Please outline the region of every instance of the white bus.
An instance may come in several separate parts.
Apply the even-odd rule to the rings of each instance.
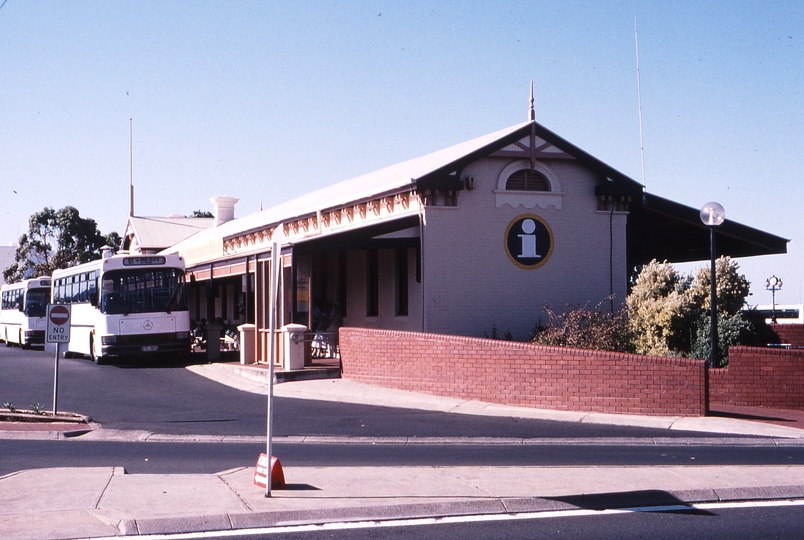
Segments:
[[[71,304],[71,325],[70,340],[64,355],[84,354],[99,364],[110,357],[168,354],[182,356],[190,353],[190,324],[183,258],[177,255],[114,255],[67,269],[53,271],[52,304]]]
[[[46,324],[45,317],[51,291],[51,277],[42,277],[40,278],[28,279],[18,283],[10,284],[4,284],[0,289],[0,336],[10,348],[15,343],[23,348],[28,348],[33,345],[44,345]]]
[[[769,324],[772,322],[772,318],[775,312],[776,324],[804,324],[804,305],[780,305],[778,304],[774,306],[770,305],[759,305],[754,308],[749,308],[760,316],[765,318],[765,322]]]

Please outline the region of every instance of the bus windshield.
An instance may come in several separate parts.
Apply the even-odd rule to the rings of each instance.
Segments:
[[[138,269],[114,270],[104,273],[102,279],[101,296],[99,305],[101,312],[108,314],[151,313],[159,312],[188,311],[184,271],[176,268],[161,268],[159,269]]]
[[[50,290],[45,288],[36,288],[34,289],[29,289],[25,296],[24,314],[28,317],[46,317],[47,307],[50,300]]]

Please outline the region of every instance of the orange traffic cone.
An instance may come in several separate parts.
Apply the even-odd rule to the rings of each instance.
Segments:
[[[285,488],[286,486],[283,470],[280,462],[278,458],[271,456],[270,467],[271,489],[276,489],[280,490]],[[266,453],[261,453],[258,459],[255,471],[254,480],[254,484],[266,489],[266,471],[268,462]]]

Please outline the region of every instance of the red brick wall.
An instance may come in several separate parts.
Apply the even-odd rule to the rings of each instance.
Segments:
[[[797,346],[804,346],[804,325],[800,324],[770,324],[769,326],[776,334],[780,339],[779,343],[789,344]]]
[[[790,349],[755,347],[731,347],[729,351],[729,368],[710,370],[710,404],[726,404],[742,406],[758,406],[789,409],[804,409],[804,349]]]
[[[627,354],[537,346],[532,344],[456,336],[358,328],[340,328],[340,348],[344,378],[381,386],[462,399],[547,409],[629,414],[703,416],[706,412],[706,370],[704,362],[699,360],[639,356]]]

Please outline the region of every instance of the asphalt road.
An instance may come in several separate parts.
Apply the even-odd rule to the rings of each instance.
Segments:
[[[285,467],[372,466],[543,466],[686,465],[690,466],[804,464],[804,447],[744,447],[690,446],[668,447],[577,446],[511,446],[387,445],[273,444],[273,454],[279,457]],[[265,445],[253,443],[200,443],[94,442],[75,440],[32,441],[28,440],[0,440],[0,475],[20,470],[49,467],[121,466],[132,474],[180,473],[185,474],[215,473],[234,468],[254,466],[260,452],[265,452]]]
[[[804,464],[804,447],[745,444],[712,444],[713,435],[653,429],[476,416],[281,398],[275,399],[274,436],[317,435],[336,437],[469,437],[557,438],[672,437],[686,439],[666,446],[597,444],[593,440],[578,444],[509,445],[391,444],[274,444],[274,452],[286,467],[383,465],[444,465],[512,466],[527,465],[732,465]],[[264,435],[266,397],[238,391],[193,374],[180,365],[120,366],[97,366],[84,359],[60,360],[59,408],[88,415],[109,429],[139,429],[155,433],[206,435]],[[333,537],[354,539],[383,538],[572,538],[583,537],[608,538],[798,538],[804,524],[804,506],[745,507],[732,508],[669,508],[635,512],[592,512],[589,516],[576,513],[502,520],[477,517],[470,521],[441,520],[392,524],[365,524],[360,528],[334,529],[330,527],[301,531],[266,532],[263,537],[251,530],[248,537],[316,539]],[[265,445],[256,443],[142,442],[87,441],[80,438],[64,440],[0,440],[0,475],[23,469],[48,467],[123,466],[130,474],[159,473],[210,473],[253,465]],[[48,352],[1,348],[0,353],[0,403],[11,402],[20,408],[51,407],[54,359]]]
[[[266,430],[266,396],[236,390],[192,373],[180,365],[117,366],[113,365],[96,365],[86,359],[60,359],[59,366],[58,410],[85,414],[108,429],[140,430],[169,434],[228,435],[263,435]],[[273,429],[276,436],[307,435],[324,435],[390,437],[665,437],[707,436],[700,433],[689,434],[680,431],[509,418],[471,416],[438,412],[283,398],[274,398]],[[39,406],[52,411],[54,356],[41,350],[23,350],[0,346],[0,403],[10,402],[20,409]]]
[[[789,507],[754,507],[703,509],[704,510],[677,508],[664,511],[650,511],[611,513],[595,513],[591,515],[576,516],[568,514],[555,517],[534,519],[514,519],[502,521],[444,521],[401,526],[367,527],[336,530],[322,528],[316,531],[289,533],[280,536],[288,540],[313,540],[336,537],[343,540],[394,539],[416,538],[422,540],[452,538],[475,540],[499,538],[528,540],[593,538],[601,540],[641,539],[662,540],[676,540],[680,538],[704,538],[712,540],[757,539],[781,539],[800,538],[804,525],[804,506]]]
[[[804,447],[695,445],[695,441],[712,435],[668,430],[466,415],[275,397],[274,434],[276,438],[304,435],[339,437],[461,437],[562,438],[685,437],[687,444],[667,447],[601,444],[512,445],[386,444],[275,444],[275,452],[286,466],[433,465],[633,465],[804,464]],[[136,430],[175,435],[266,435],[266,396],[239,391],[197,375],[179,365],[121,366],[98,366],[85,359],[64,359],[60,361],[59,408],[88,415],[107,429]],[[0,440],[0,475],[20,469],[60,466],[121,466],[131,473],[212,473],[243,466],[252,466],[265,445],[256,443],[130,442],[87,441],[79,439],[62,441]],[[36,403],[51,406],[54,359],[49,353],[1,347],[0,352],[0,402],[10,401],[20,408]]]
[[[804,527],[804,505],[790,506],[783,502],[766,506],[753,504],[703,505],[694,508],[686,507],[643,508],[636,511],[590,511],[547,513],[515,516],[474,516],[463,518],[406,520],[382,523],[367,522],[318,526],[286,527],[250,531],[244,535],[210,532],[181,535],[186,539],[202,539],[226,538],[232,540],[258,539],[317,540],[336,538],[343,540],[401,539],[438,540],[445,538],[460,538],[464,540],[506,539],[511,540],[553,540],[587,538],[602,540],[642,539],[659,540],[676,540],[682,538],[704,538],[710,540],[760,539],[786,539],[801,538]]]
[[[640,428],[465,415],[299,399],[274,398],[274,437],[317,435],[344,437],[503,437],[521,438],[686,437],[692,441],[685,446],[657,446],[567,445],[503,445],[275,444],[275,452],[288,466],[389,465],[634,465],[804,464],[804,447],[694,445],[696,438],[711,438],[711,434]],[[59,409],[89,415],[106,429],[137,430],[176,435],[266,435],[266,397],[239,391],[191,373],[183,365],[99,366],[81,358],[59,360]],[[207,443],[139,443],[83,441],[79,439],[64,441],[0,441],[0,474],[25,468],[102,465],[123,466],[130,472],[216,472],[235,467],[252,466],[264,444]],[[33,404],[52,407],[54,357],[49,352],[1,347],[0,352],[0,400],[24,408]]]

